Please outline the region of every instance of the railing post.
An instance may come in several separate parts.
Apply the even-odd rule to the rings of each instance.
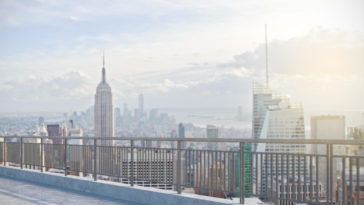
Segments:
[[[3,153],[4,161],[3,159],[4,163],[4,166],[6,166],[6,157],[7,159],[6,152],[6,137],[4,137],[3,149]]]
[[[130,184],[132,186],[134,186],[134,140],[130,140],[131,152],[131,169]]]
[[[67,176],[67,140],[68,139],[64,138],[64,166],[65,176]]]
[[[244,204],[244,193],[245,189],[244,184],[244,159],[245,159],[244,155],[245,147],[245,143],[241,142],[240,143],[240,204]]]
[[[179,139],[177,142],[177,193],[180,194],[181,194],[181,142]]]
[[[97,179],[97,139],[94,139],[94,169],[93,176],[95,182]]]
[[[43,172],[44,160],[43,161],[44,156],[42,155],[44,155],[43,146],[43,138],[41,138],[40,151],[40,171]]]
[[[20,168],[23,169],[23,137],[20,137]]]
[[[3,137],[2,151],[1,155],[2,153],[2,162],[5,167],[5,159],[4,152],[5,154],[4,150],[5,152],[5,146],[4,148],[5,142],[5,137]]]
[[[330,148],[329,149],[330,165],[329,170],[330,180],[329,178],[330,184],[329,188],[330,198],[329,196],[330,200],[330,204],[333,204],[333,187],[332,187],[334,182],[333,181],[333,145],[331,144],[329,146]]]
[[[327,183],[326,188],[327,192],[326,195],[327,199],[327,203],[330,204],[331,202],[331,196],[330,189],[332,185],[331,182],[332,184],[332,172],[330,164],[331,164],[331,152],[330,150],[331,146],[332,145],[328,144],[327,143],[326,148],[327,154],[326,152],[327,162],[326,166],[327,172]]]

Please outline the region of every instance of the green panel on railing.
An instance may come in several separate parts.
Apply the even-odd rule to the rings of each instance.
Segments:
[[[252,145],[250,143],[246,143],[245,145],[244,164],[244,188],[245,197],[249,197],[251,193],[252,189],[251,180],[252,175],[251,158]],[[241,192],[240,191],[240,154],[236,152],[235,162],[233,163],[234,165],[235,177],[232,189],[237,193]]]

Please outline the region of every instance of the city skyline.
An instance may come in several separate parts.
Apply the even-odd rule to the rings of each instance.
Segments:
[[[219,1],[187,0],[183,1],[169,0],[94,0],[88,1],[0,0],[0,204],[48,203],[61,204],[95,203],[100,204],[221,204],[364,204],[364,98],[361,94],[364,86],[364,25],[360,19],[364,19],[364,0],[309,0],[303,1],[235,0]]]
[[[32,3],[27,7],[20,1],[15,4],[8,2],[1,2],[2,9],[25,11],[16,13],[2,12],[1,31],[0,68],[3,75],[0,78],[0,112],[35,112],[44,111],[69,112],[86,109],[93,104],[93,96],[94,83],[98,80],[97,72],[101,50],[105,49],[109,60],[109,82],[114,85],[115,107],[121,107],[123,103],[136,104],[137,97],[142,90],[147,100],[145,109],[155,108],[234,107],[241,105],[244,111],[252,110],[252,81],[265,82],[264,24],[268,23],[268,35],[270,82],[272,89],[288,94],[296,101],[304,104],[306,112],[321,109],[341,111],[346,110],[355,110],[362,111],[364,99],[358,94],[364,85],[363,60],[364,49],[363,42],[363,27],[358,20],[363,15],[358,9],[361,5],[361,1],[330,1],[331,9],[325,7],[325,1],[314,5],[309,2],[295,5],[289,4],[284,8],[276,6],[250,2],[245,4],[237,2],[225,5],[216,2],[206,6],[203,2],[188,3],[160,2],[139,8],[138,3],[129,5],[133,9],[129,10],[120,5],[113,9],[107,4],[100,6],[105,9],[97,15],[92,12],[100,3],[92,3],[87,6],[75,2],[71,10],[65,12],[63,8],[68,6],[66,2],[52,3]],[[129,11],[122,15],[114,11],[122,8]],[[339,10],[348,13],[341,19]],[[244,20],[246,16],[251,17],[251,23]],[[113,27],[101,25],[108,21]],[[33,19],[25,17],[33,14],[37,17]],[[54,27],[55,22],[59,22],[59,28]],[[45,12],[46,8],[57,12]],[[258,11],[266,9],[263,15]],[[195,20],[191,25],[185,22]],[[290,18],[292,13],[300,13]],[[17,43],[16,37],[23,39]],[[93,22],[96,27],[89,25]],[[40,31],[44,31],[37,37]]]

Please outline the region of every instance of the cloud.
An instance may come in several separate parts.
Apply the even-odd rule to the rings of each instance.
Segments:
[[[21,111],[52,111],[50,110],[61,111],[74,108],[75,109],[81,109],[80,105],[90,101],[89,98],[92,94],[93,90],[89,83],[90,81],[87,75],[79,72],[72,72],[60,76],[49,78],[48,79],[38,76],[32,75],[28,77],[10,81],[7,81],[0,84],[0,104],[4,111],[20,112]]]
[[[305,110],[322,109],[362,109],[364,100],[359,94],[363,86],[364,78],[362,67],[363,61],[359,56],[363,54],[363,34],[356,32],[345,32],[338,30],[318,28],[312,30],[306,35],[290,39],[270,42],[270,58],[271,88],[291,96],[293,102],[302,102]],[[192,64],[176,69],[162,69],[158,71],[152,70],[148,72],[123,74],[115,73],[116,66],[110,65],[111,69],[107,69],[107,78],[112,88],[115,106],[120,106],[124,103],[128,103],[132,108],[137,102],[137,95],[142,91],[145,95],[147,108],[156,107],[235,107],[241,104],[247,113],[251,111],[252,93],[252,80],[264,82],[264,66],[265,60],[264,45],[260,45],[251,51],[246,51],[233,57],[225,62],[215,63],[206,62]],[[93,104],[95,89],[100,79],[100,70],[95,68],[86,72],[69,72],[64,68],[64,74],[51,76],[40,73],[16,80],[10,79],[0,82],[0,104],[3,111],[35,110],[40,111],[63,111],[82,110]],[[94,48],[91,52],[98,52]],[[62,64],[57,67],[65,66]]]
[[[316,27],[307,34],[303,36],[289,39],[290,40],[274,40],[270,42],[268,46],[269,50],[268,59],[270,72],[294,75],[346,75],[364,75],[364,71],[363,67],[364,63],[364,34],[359,32],[347,32],[337,29],[325,29],[320,27]],[[223,68],[247,68],[251,70],[265,70],[265,46],[261,45],[252,51],[248,51],[236,56],[229,62],[219,65]]]

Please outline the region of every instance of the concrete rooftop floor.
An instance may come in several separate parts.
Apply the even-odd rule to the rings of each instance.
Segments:
[[[60,189],[53,187],[36,184],[0,177],[0,204],[15,205],[32,205],[36,204],[49,205],[59,205],[63,204],[80,205],[86,204],[119,205],[136,205],[136,203],[112,199],[100,196],[94,196],[89,194],[78,192],[71,191]]]

